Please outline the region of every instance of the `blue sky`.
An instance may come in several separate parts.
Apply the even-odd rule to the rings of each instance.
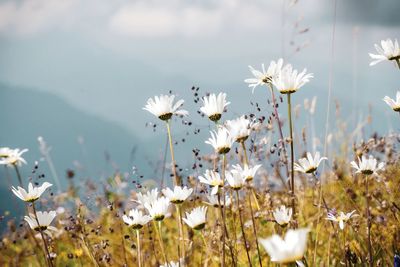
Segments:
[[[303,99],[318,96],[317,113],[325,113],[331,56],[331,46],[334,0],[301,0],[241,1],[237,0],[199,1],[174,0],[170,1],[143,0],[133,1],[80,0],[58,1],[36,0],[0,1],[0,81],[12,85],[26,87],[58,95],[83,112],[113,121],[146,140],[147,136],[143,131],[145,122],[151,120],[151,116],[141,109],[149,97],[172,89],[187,100],[188,109],[195,114],[195,109],[191,105],[189,88],[194,84],[208,91],[226,91],[230,100],[232,114],[237,114],[249,107],[242,104],[242,99],[258,99],[266,93],[258,89],[253,96],[242,80],[249,77],[248,64],[257,67],[281,56],[298,68],[306,68],[315,74],[312,82],[299,93],[297,102],[301,104]],[[400,4],[395,0],[375,1],[351,1],[337,0],[337,17],[333,64],[333,96],[358,116],[368,113],[368,104],[372,104],[375,114],[389,116],[383,121],[378,119],[380,130],[385,131],[394,125],[397,118],[385,105],[381,99],[386,95],[393,96],[400,89],[399,72],[392,64],[386,62],[370,68],[368,52],[374,52],[374,44],[385,38],[399,38],[400,24],[396,11]],[[300,52],[294,52],[300,46]]]

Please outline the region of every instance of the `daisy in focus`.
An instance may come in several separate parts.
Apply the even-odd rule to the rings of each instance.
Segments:
[[[313,158],[310,152],[307,152],[307,156],[308,157],[299,159],[299,163],[294,163],[294,168],[295,170],[303,173],[310,174],[315,173],[315,172],[322,161],[328,159],[325,157],[321,157],[319,152],[316,152],[314,157]]]
[[[375,48],[378,53],[379,54],[375,54],[369,53],[369,55],[373,60],[370,64],[370,66],[376,65],[376,64],[386,60],[390,61],[395,60],[399,67],[400,69],[400,48],[397,40],[396,38],[394,42],[390,39],[385,39],[387,40],[381,40],[381,47],[377,44],[375,44]]]
[[[161,221],[166,217],[169,215],[168,208],[169,210],[170,203],[169,199],[165,197],[161,197],[156,200],[150,203],[145,203],[144,205],[145,207],[148,211],[151,217],[156,221]]]
[[[169,200],[170,202],[176,204],[180,204],[184,202],[192,193],[193,192],[193,188],[187,188],[186,186],[182,188],[181,186],[175,186],[173,190],[172,190],[169,188],[163,189],[162,191],[165,197],[166,196]]]
[[[164,121],[166,121],[170,119],[173,115],[183,116],[187,116],[188,114],[187,110],[179,109],[183,106],[184,100],[179,100],[174,104],[175,95],[161,95],[159,96],[155,96],[154,99],[150,98],[148,100],[146,106],[142,109],[148,111],[160,119]]]
[[[299,74],[297,70],[293,69],[292,65],[288,64],[271,80],[273,84],[281,94],[290,94],[294,93],[307,83],[313,78],[313,73],[305,73],[308,71],[305,69]]]
[[[32,183],[29,183],[28,187],[28,191],[27,191],[23,188],[19,186],[16,189],[13,185],[11,189],[11,190],[17,197],[26,202],[33,202],[39,199],[41,195],[45,192],[46,189],[52,186],[53,185],[47,182],[44,182],[41,186],[37,187],[34,187]]]
[[[371,154],[368,158],[363,155],[361,159],[359,157],[358,160],[358,164],[355,160],[351,162],[351,166],[355,169],[356,169],[356,173],[361,173],[366,175],[370,175],[376,173],[381,170],[383,170],[385,166],[385,162],[378,163],[377,161]]]
[[[279,73],[282,68],[283,64],[283,59],[279,59],[277,62],[273,61],[272,60],[267,70],[265,69],[265,65],[263,64],[261,65],[262,69],[261,71],[255,69],[251,66],[249,66],[249,68],[252,73],[254,77],[255,78],[249,78],[244,81],[249,84],[248,86],[252,89],[252,93],[254,93],[254,89],[258,86],[261,85],[270,84],[272,83],[272,79]]]
[[[230,187],[234,190],[240,190],[244,185],[246,181],[245,179],[240,172],[234,172],[226,171],[225,174],[226,179]]]
[[[140,229],[149,222],[150,222],[152,218],[148,215],[144,215],[141,210],[133,209],[129,211],[128,215],[125,215],[125,213],[122,217],[123,221],[130,227],[135,230]]]
[[[199,176],[199,180],[201,183],[210,185],[212,188],[211,194],[214,195],[218,193],[218,191],[219,187],[223,187],[224,183],[225,182],[221,179],[220,174],[212,170],[206,170],[206,173],[205,171],[204,176]]]
[[[259,125],[259,123],[252,121],[251,121],[244,116],[242,116],[236,119],[226,121],[226,127],[228,130],[234,141],[238,142],[238,143],[246,141],[249,136],[250,135],[252,130]]]
[[[223,113],[226,106],[230,104],[231,103],[226,101],[226,93],[219,93],[218,95],[212,94],[208,96],[203,97],[203,105],[200,109],[200,111],[204,114],[212,121],[216,122],[221,118],[222,114]]]
[[[29,214],[29,216],[24,216],[24,220],[29,224],[30,228],[36,231],[42,231],[47,234],[51,236],[51,233],[47,230],[56,231],[58,229],[50,225],[56,216],[56,211],[45,212],[39,211],[37,213],[36,211],[37,217],[37,219],[34,214]]]
[[[211,137],[204,143],[211,145],[215,150],[218,154],[225,154],[229,152],[233,143],[233,140],[228,130],[224,127],[220,127],[219,126],[218,131],[210,131]]]
[[[240,173],[244,178],[246,182],[251,181],[253,180],[258,170],[261,166],[262,165],[256,165],[252,167],[251,167],[246,164],[245,164],[243,168],[241,165],[237,164],[232,166],[233,169],[230,171],[233,173]]]
[[[206,219],[207,207],[201,206],[203,207],[198,207],[193,209],[190,213],[186,212],[186,218],[183,218],[184,222],[190,227],[193,229],[197,230],[201,230],[205,227],[206,221]]]
[[[384,97],[383,100],[384,101],[396,112],[400,112],[400,91],[397,91],[396,95],[396,99],[395,100],[387,96]]]
[[[339,224],[340,229],[343,230],[345,225],[345,221],[346,223],[351,217],[358,216],[357,214],[354,214],[356,210],[352,210],[354,211],[347,213],[341,212],[337,215],[336,216],[333,212],[329,212],[326,219],[331,221],[338,222]]]

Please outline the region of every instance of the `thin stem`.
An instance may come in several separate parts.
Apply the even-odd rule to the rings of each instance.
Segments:
[[[15,164],[12,165],[14,166],[17,176],[20,186],[21,187],[23,187],[22,179],[18,166]]]
[[[155,220],[154,222],[153,220],[154,227],[156,230],[158,237],[160,245],[162,255],[163,255],[164,262],[167,263],[168,263],[167,257],[165,251],[162,237],[161,232],[161,221],[158,222],[158,227]]]
[[[249,167],[249,160],[247,154],[245,143],[244,141],[239,142],[241,143],[242,148],[244,155],[244,165],[248,167]],[[251,192],[255,202],[257,209],[258,211],[260,208],[259,203],[253,188],[251,188]]]
[[[368,250],[369,262],[369,266],[372,267],[373,265],[372,245],[371,242],[371,220],[369,204],[369,193],[368,180],[369,176],[367,175],[365,175],[365,184],[366,202],[366,207],[367,225],[368,243]]]
[[[171,132],[170,125],[170,121],[167,121],[166,123],[168,136],[169,142],[170,151],[171,155],[171,161],[172,169],[174,177],[174,185],[179,185],[180,183],[179,179],[177,175],[176,168],[175,158],[174,153],[173,144]]]
[[[223,231],[222,240],[222,257],[221,266],[224,267],[225,265],[225,243],[226,227],[224,219],[224,211],[221,202],[221,195],[219,191],[218,192],[218,196],[217,194],[218,200],[218,204],[220,209],[220,213],[222,221],[222,229],[223,227],[222,233]],[[225,195],[224,198],[224,204],[223,204],[225,207]]]
[[[50,254],[48,248],[47,242],[44,236],[43,232],[41,228],[40,222],[39,222],[35,206],[34,202],[32,202],[32,206],[35,218],[37,225],[38,228],[42,239],[44,243],[44,246],[46,254],[46,261],[48,265],[48,266],[53,267],[53,264],[51,260]],[[16,169],[17,171],[17,168]]]
[[[248,245],[245,233],[244,228],[242,217],[239,200],[239,194],[238,190],[234,190],[236,191],[237,207],[238,210],[240,223],[242,234],[243,239],[245,248],[248,261],[249,265],[249,266],[253,266],[252,265],[248,249]]]
[[[294,154],[293,125],[292,121],[291,102],[291,93],[287,94],[288,108],[289,123],[290,137],[291,158],[291,163],[290,182],[291,194],[292,202],[293,218],[296,218],[295,205],[295,195],[294,176]]]
[[[277,122],[280,138],[281,141],[280,142],[282,146],[285,163],[286,177],[290,176],[289,175],[289,170],[287,157],[287,153],[283,135],[282,126],[280,122],[280,120],[277,108],[276,100],[272,84],[269,84],[270,89],[271,93],[273,106],[275,118]]]
[[[136,230],[137,242],[137,257],[138,267],[141,267],[141,249],[140,238],[140,234],[139,229]]]
[[[254,235],[257,249],[258,258],[260,267],[262,267],[262,262],[261,255],[259,247],[257,232],[254,216],[253,208],[252,207],[251,196],[250,194],[251,190],[252,189],[248,188],[248,199],[250,210],[252,222],[253,230]],[[250,188],[250,185],[249,186]]]
[[[176,218],[178,219],[179,233],[178,252],[179,259],[183,258],[184,260],[185,258],[185,245],[183,229],[182,217],[180,208],[180,204],[177,204],[176,207],[178,217]],[[179,264],[180,266],[180,262],[179,260]],[[180,245],[181,243],[182,245],[182,246]]]
[[[396,58],[395,60],[398,67],[400,70],[400,58]]]

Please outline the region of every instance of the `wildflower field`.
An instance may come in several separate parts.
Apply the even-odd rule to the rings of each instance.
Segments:
[[[297,70],[288,62],[280,59],[260,67],[250,67],[249,78],[243,80],[253,90],[264,90],[272,111],[264,114],[256,103],[252,108],[259,112],[249,112],[231,120],[225,119],[229,113],[229,106],[241,104],[228,101],[230,96],[223,92],[203,93],[199,88],[193,87],[194,104],[199,105],[199,112],[210,125],[209,139],[203,141],[209,150],[178,151],[188,156],[189,167],[174,158],[180,147],[174,137],[174,126],[179,124],[189,128],[194,122],[185,107],[190,102],[170,93],[151,97],[143,106],[143,116],[149,116],[168,139],[166,150],[166,161],[162,168],[165,178],[152,183],[133,172],[127,177],[117,170],[107,179],[107,186],[92,180],[87,181],[84,188],[76,187],[76,181],[82,178],[71,169],[67,173],[68,187],[62,188],[55,175],[42,173],[40,164],[28,165],[23,156],[30,151],[5,147],[0,148],[0,161],[10,175],[14,203],[9,206],[25,203],[24,217],[14,220],[5,215],[1,220],[8,220],[0,245],[0,266],[228,266],[400,266],[400,172],[399,149],[400,135],[395,133],[384,136],[376,134],[358,143],[349,143],[347,134],[356,129],[343,129],[338,118],[335,130],[327,131],[321,151],[307,149],[312,141],[312,130],[297,124],[296,108],[292,104],[298,90],[307,90],[307,85],[313,81],[313,74],[304,69]],[[400,71],[400,49],[397,40],[388,39],[375,46],[377,54],[370,53],[372,64],[393,64],[392,72]],[[375,105],[384,105],[400,115],[400,91],[376,101]],[[44,139],[39,137],[40,151],[53,172],[50,150]],[[313,115],[315,111],[315,99],[304,101],[304,111]],[[21,169],[32,168],[32,173],[28,178],[21,174]],[[85,200],[85,196],[94,196],[90,207]]]

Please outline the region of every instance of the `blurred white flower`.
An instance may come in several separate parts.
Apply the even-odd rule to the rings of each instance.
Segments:
[[[226,123],[226,127],[234,141],[239,142],[239,143],[245,141],[248,137],[253,129],[259,125],[259,123],[257,122],[251,121],[247,119],[244,115],[234,120],[227,120]]]
[[[207,184],[213,187],[211,193],[213,195],[217,194],[218,192],[219,187],[223,187],[224,183],[225,182],[221,179],[220,174],[212,170],[206,170],[206,173],[205,171],[204,176],[199,176],[199,181],[202,183]]]
[[[11,151],[13,150],[8,147],[1,147],[0,150],[0,160],[1,158],[5,158],[9,157],[9,155],[13,152]]]
[[[134,201],[138,202],[138,203],[143,205],[147,203],[151,203],[158,199],[158,188],[155,188],[151,190],[146,192],[145,194],[141,193],[142,192],[137,193],[137,200]]]
[[[273,213],[274,218],[275,220],[278,224],[283,226],[288,224],[290,222],[292,215],[292,210],[291,208],[287,208],[283,205],[281,205],[280,208],[275,209]]]
[[[341,230],[343,230],[345,222],[349,220],[352,216],[357,216],[359,215],[353,213],[357,210],[353,210],[352,212],[348,213],[340,212],[339,215],[336,216],[332,213],[328,213],[327,218],[325,219],[329,220],[334,221],[339,223],[339,226]]]
[[[219,126],[218,131],[210,131],[211,137],[204,143],[210,144],[214,148],[217,153],[221,154],[225,154],[229,152],[233,143],[233,140],[228,130],[224,127],[220,127]]]
[[[171,188],[166,188],[162,190],[163,194],[169,199],[171,203],[177,204],[181,204],[182,203],[192,194],[193,190],[192,188],[187,188],[186,186],[182,188],[181,186],[175,186],[173,190],[169,189]]]
[[[225,178],[227,181],[230,187],[234,190],[240,190],[244,185],[246,181],[244,177],[243,178],[242,174],[243,173],[226,171],[225,174]]]
[[[370,63],[370,67],[382,61],[389,60],[387,61],[394,60],[399,60],[400,58],[400,48],[397,40],[396,38],[394,42],[390,39],[385,39],[387,40],[381,40],[381,46],[375,44],[375,48],[378,53],[379,54],[375,54],[369,53],[369,56],[374,60]]]
[[[35,213],[37,214],[37,220],[34,214],[29,214],[29,216],[24,216],[24,220],[28,223],[31,229],[38,231],[42,231],[50,235],[52,234],[47,230],[57,231],[57,228],[50,226],[53,220],[56,216],[56,211],[45,212],[39,211]]]
[[[184,101],[185,100],[179,100],[174,104],[175,95],[161,95],[159,96],[155,96],[154,99],[150,98],[148,100],[146,105],[143,109],[148,111],[160,119],[165,121],[171,119],[172,115],[176,115],[187,116],[188,112],[185,110],[180,110],[179,108],[183,105]]]
[[[242,166],[238,164],[237,165],[233,165],[232,168],[231,172],[234,173],[236,172],[241,174],[245,179],[247,181],[252,181],[254,178],[258,170],[261,166],[262,165],[256,165],[252,167],[247,166],[249,165],[244,165],[243,169]]]
[[[386,96],[382,99],[396,112],[400,112],[400,91],[397,91],[396,96],[396,100],[393,99],[387,96]]]
[[[45,192],[46,189],[52,186],[53,185],[47,182],[45,182],[40,186],[38,187],[34,187],[32,183],[29,183],[28,188],[28,192],[23,188],[19,186],[16,188],[13,186],[11,187],[12,191],[17,197],[26,202],[33,202],[39,199],[41,195]]]
[[[312,173],[314,173],[317,169],[319,165],[323,160],[327,160],[327,158],[325,157],[321,157],[319,152],[316,152],[314,158],[312,156],[310,152],[307,152],[307,158],[302,158],[298,160],[300,162],[298,163],[294,163],[294,169],[297,171],[309,174]]]
[[[144,215],[141,210],[133,209],[131,211],[130,209],[128,216],[124,214],[122,217],[123,221],[129,226],[136,230],[139,229],[140,229],[150,221],[151,221],[152,218],[148,215]]]
[[[7,148],[3,148],[2,154],[3,153],[4,153],[0,159],[0,165],[15,166],[20,166],[23,164],[21,163],[28,164],[22,156],[22,154],[28,151],[28,149],[24,149],[20,150],[21,149],[15,149],[7,150]]]
[[[171,261],[162,265],[159,266],[161,267],[180,267],[180,266],[179,262]],[[182,264],[181,266],[183,266]]]
[[[254,93],[254,90],[257,86],[272,83],[272,79],[279,73],[282,68],[283,64],[283,59],[279,59],[277,62],[273,61],[272,60],[267,70],[265,70],[265,66],[264,64],[260,65],[262,66],[262,71],[255,70],[252,66],[249,66],[250,70],[255,78],[249,78],[244,81],[249,84],[248,86],[252,88],[252,93]]]
[[[183,218],[184,221],[187,225],[193,229],[198,230],[199,230],[203,229],[206,223],[206,219],[207,207],[203,206],[202,207],[198,207],[193,209],[190,213],[186,212],[186,218]]]
[[[214,207],[214,208],[218,208],[219,207],[218,198],[216,195],[210,194],[212,195],[207,195],[208,202],[205,202],[205,203]],[[229,196],[227,194],[225,197],[225,206],[230,206],[231,202],[231,200]],[[224,206],[224,202],[223,199],[220,199],[222,208]]]
[[[285,94],[290,94],[295,92],[307,83],[313,76],[313,74],[311,73],[306,74],[307,69],[305,69],[300,73],[292,68],[292,65],[288,64],[273,78],[272,82],[277,89],[280,93]]]
[[[207,98],[207,96],[203,97],[203,105],[200,109],[200,111],[206,115],[210,120],[215,122],[219,120],[221,118],[222,114],[223,113],[226,106],[230,104],[231,103],[226,101],[226,93],[219,93],[218,96],[214,94],[210,94]]]
[[[268,253],[270,257],[273,262],[285,263],[289,263],[297,261],[302,259],[306,249],[307,241],[308,228],[303,228],[295,230],[289,229],[285,235],[284,239],[277,235],[274,235],[266,239],[260,239],[260,242]]]
[[[170,204],[169,199],[165,197],[161,197],[156,200],[150,203],[145,203],[144,205],[145,207],[148,211],[151,217],[156,221],[161,221],[169,214],[168,211]]]
[[[368,175],[370,175],[384,169],[385,165],[384,161],[378,164],[377,160],[371,155],[368,158],[363,155],[361,159],[358,156],[358,164],[354,161],[351,162],[351,166],[355,169],[356,169],[356,173],[360,173]]]

